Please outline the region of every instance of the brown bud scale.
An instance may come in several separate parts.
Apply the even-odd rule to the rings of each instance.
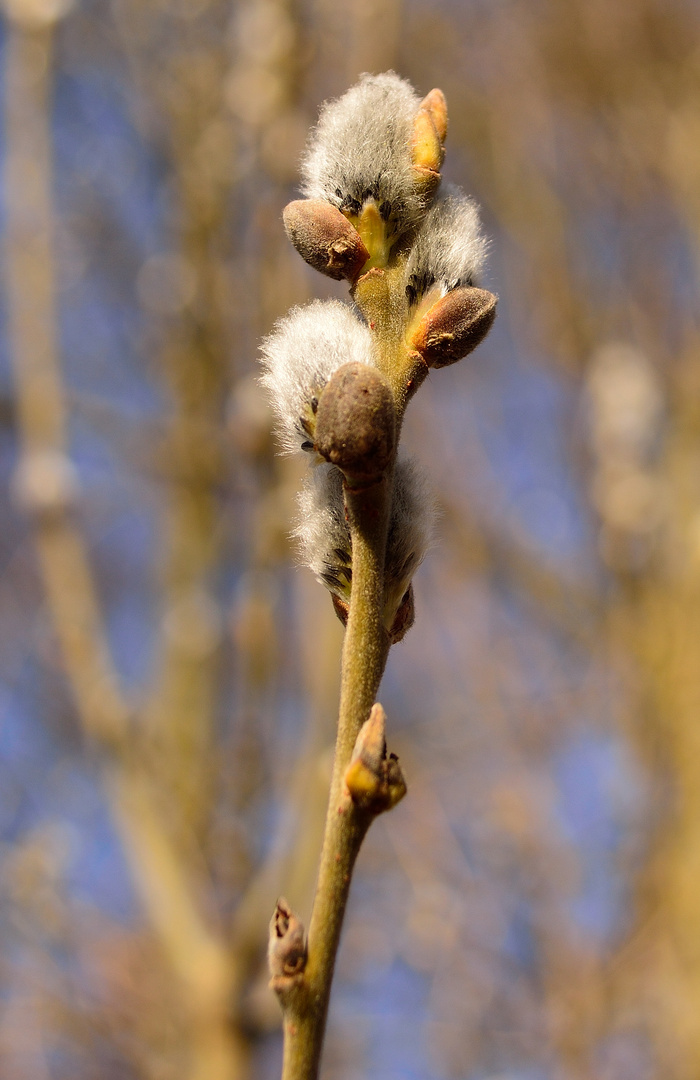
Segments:
[[[334,593],[330,593],[334,610],[336,615],[343,625],[346,627],[349,615],[349,605]]]
[[[391,643],[394,644],[400,642],[408,631],[412,627],[415,620],[415,606],[413,586],[411,582],[408,588],[397,611],[389,632]]]
[[[283,979],[301,974],[305,970],[307,959],[307,948],[304,927],[283,896],[279,898],[269,928],[268,962],[272,980],[280,980],[280,984],[274,987],[281,990]]]
[[[374,368],[358,362],[349,362],[334,372],[320,397],[316,418],[315,437],[315,448],[326,460],[340,468],[354,487],[378,481],[388,467],[394,451],[396,416],[393,394],[384,376]]]
[[[450,365],[467,355],[484,339],[495,319],[497,299],[495,295],[485,290],[469,287],[460,287],[448,293],[434,304],[424,316],[410,338],[410,345],[418,351],[429,367],[438,368]]]
[[[286,206],[283,212],[283,220],[288,237],[304,260],[317,270],[336,280],[346,279],[353,282],[371,255],[356,229],[338,209],[322,199],[294,200]]]

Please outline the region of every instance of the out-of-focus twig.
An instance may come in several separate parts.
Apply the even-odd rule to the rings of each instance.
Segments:
[[[24,21],[21,8],[9,12],[6,62],[5,131],[7,146],[5,176],[7,219],[5,257],[11,349],[14,367],[21,453],[14,486],[19,500],[31,514],[52,617],[86,731],[99,739],[112,743],[126,736],[128,708],[119,691],[104,632],[94,583],[81,537],[72,511],[78,485],[66,452],[66,417],[62,381],[55,341],[55,312],[52,252],[51,166],[49,112],[52,21]]]
[[[238,1080],[244,1073],[244,1055],[228,1027],[227,996],[231,975],[224,945],[207,930],[186,875],[137,761],[129,705],[120,689],[114,668],[87,553],[74,511],[78,485],[68,455],[63,385],[56,348],[52,249],[51,150],[49,110],[53,8],[49,3],[42,19],[42,5],[27,5],[27,19],[21,5],[11,4],[6,62],[7,218],[6,260],[12,349],[17,391],[21,452],[15,482],[17,498],[31,515],[49,608],[83,729],[111,759],[106,775],[106,787],[143,903],[182,989],[183,1005],[191,1028],[189,1076],[192,1080]]]

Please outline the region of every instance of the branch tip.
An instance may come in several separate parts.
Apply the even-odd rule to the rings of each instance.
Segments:
[[[421,110],[428,112],[432,120],[441,143],[444,145],[446,138],[448,126],[448,116],[447,103],[443,92],[438,88],[433,88],[421,103]]]

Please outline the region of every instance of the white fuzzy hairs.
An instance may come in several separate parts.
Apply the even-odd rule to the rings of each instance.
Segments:
[[[299,513],[293,535],[298,540],[301,559],[314,573],[318,581],[347,602],[350,596],[351,580],[351,545],[349,528],[346,522],[343,489],[343,474],[333,465],[322,465],[306,476],[298,498]]]
[[[484,264],[488,243],[482,234],[477,204],[456,188],[451,186],[445,193],[438,196],[427,213],[416,236],[407,265],[407,293],[411,301],[419,299],[436,283],[444,294],[460,286],[478,285],[480,272]]]
[[[269,393],[271,402],[280,423],[280,443],[284,452],[313,449],[306,427],[312,415],[319,395],[335,370],[347,362],[356,361],[375,366],[374,341],[371,331],[349,305],[336,300],[324,301],[317,300],[303,307],[296,307],[277,322],[272,332],[262,343],[261,349],[264,371],[261,381]]]
[[[425,200],[416,187],[411,154],[413,126],[421,101],[409,83],[391,71],[377,76],[363,75],[359,83],[339,98],[324,105],[317,125],[312,133],[302,167],[302,193],[309,198],[321,198],[347,212],[358,213],[369,198],[373,198],[383,219],[388,222],[392,233],[397,235],[415,226],[425,210]]]
[[[442,96],[438,90],[423,101],[406,80],[391,72],[364,76],[340,98],[325,103],[311,135],[302,165],[302,192],[308,200],[321,200],[345,214],[344,231],[366,227],[362,242],[379,247],[388,239],[387,249],[367,256],[377,260],[377,272],[398,267],[397,297],[404,286],[409,307],[399,304],[408,329],[415,315],[410,306],[424,301],[422,320],[442,296],[460,288],[477,286],[487,251],[476,204],[455,187],[438,192],[439,172],[416,162],[424,151],[421,141],[434,123],[434,139],[443,139],[446,121]],[[316,411],[326,384],[337,369],[353,361],[376,368],[378,359],[375,335],[354,306],[331,299],[294,308],[279,320],[261,347],[264,384],[278,420],[282,451],[307,451],[313,468],[306,477],[299,498],[299,514],[294,532],[303,561],[344,606],[349,604],[352,587],[351,533],[346,517],[343,473],[315,452]],[[385,567],[385,624],[390,633],[399,610],[412,608],[410,582],[432,539],[435,504],[422,473],[412,460],[399,454],[394,473]],[[326,272],[325,249],[335,239],[327,219],[315,203],[306,206],[309,229],[316,205],[318,219],[313,239],[323,251],[317,267]],[[363,208],[373,205],[385,226],[374,234],[368,223],[378,220],[373,211],[362,216]],[[444,366],[457,356],[432,357],[432,366]],[[439,168],[440,146],[436,147],[435,165]]]
[[[351,594],[352,562],[350,534],[345,514],[342,473],[335,466],[324,465],[308,474],[298,498],[299,513],[294,535],[297,539],[302,560],[328,589],[348,603]],[[434,531],[435,505],[423,473],[410,457],[399,456],[395,470],[385,569],[386,605],[394,615],[415,572],[430,545]]]

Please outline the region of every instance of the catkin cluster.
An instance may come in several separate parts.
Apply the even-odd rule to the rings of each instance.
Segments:
[[[486,336],[495,316],[496,297],[478,286],[486,250],[476,205],[458,189],[440,190],[448,112],[442,91],[436,89],[421,100],[407,81],[392,72],[365,77],[342,97],[324,106],[302,163],[302,198],[284,208],[285,229],[293,245],[311,266],[336,280],[348,280],[353,302],[316,301],[287,313],[263,344],[264,383],[279,421],[280,441],[285,452],[306,451],[312,466],[303,486],[296,534],[304,560],[332,594],[337,614],[346,621],[352,593],[353,555],[345,504],[346,493],[389,479],[392,493],[386,553],[383,621],[392,641],[400,640],[413,621],[412,577],[422,559],[431,536],[433,505],[419,467],[397,449],[404,409],[430,368],[441,368],[465,356]]]

